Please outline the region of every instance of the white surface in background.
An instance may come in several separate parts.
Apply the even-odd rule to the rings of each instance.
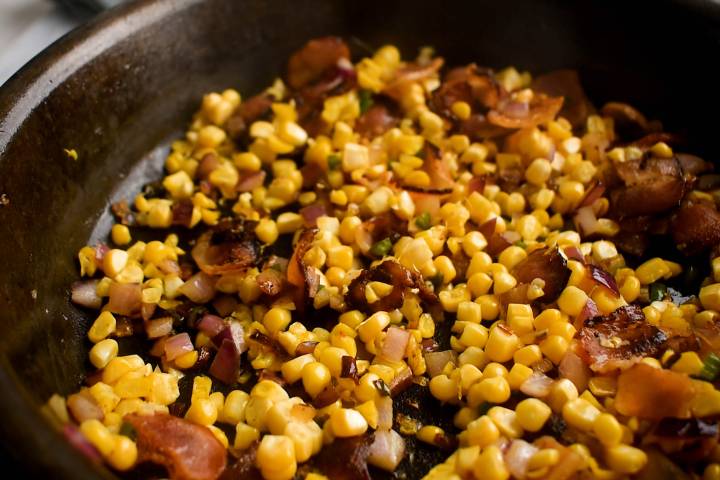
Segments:
[[[0,0],[0,66],[0,86],[11,76],[39,52],[77,25],[77,21],[64,13],[57,4],[49,0]]]

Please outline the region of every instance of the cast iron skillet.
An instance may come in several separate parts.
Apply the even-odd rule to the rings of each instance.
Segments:
[[[159,176],[168,141],[182,132],[203,93],[233,85],[247,97],[270,82],[282,68],[289,54],[310,38],[331,33],[354,39],[355,48],[377,47],[389,41],[400,45],[406,55],[414,54],[419,46],[433,44],[451,65],[472,62],[495,67],[513,64],[537,73],[563,67],[578,68],[590,97],[598,104],[610,99],[627,101],[665,122],[670,130],[687,130],[695,151],[714,161],[720,149],[718,138],[720,31],[720,4],[711,1],[587,2],[521,0],[448,2],[365,0],[361,2],[253,0],[151,0],[135,2],[110,12],[58,42],[24,68],[0,90],[0,196],[0,249],[0,424],[6,444],[27,467],[29,474],[49,474],[54,478],[112,478],[111,473],[84,460],[50,428],[37,409],[55,391],[66,394],[76,390],[86,369],[88,317],[69,303],[68,285],[77,278],[75,254],[81,246],[104,237],[109,229],[108,203],[134,194],[143,182]],[[80,158],[71,160],[62,148],[75,148]],[[419,476],[425,468],[414,467],[406,471],[409,477]]]

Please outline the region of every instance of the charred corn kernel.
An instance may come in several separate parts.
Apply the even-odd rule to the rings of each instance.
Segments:
[[[660,258],[656,257],[641,264],[635,271],[635,275],[642,284],[645,285],[655,282],[672,272],[666,262]]]
[[[334,410],[330,417],[331,426],[333,434],[337,437],[350,437],[363,434],[368,429],[368,424],[364,417],[356,410],[344,408]]]
[[[530,183],[537,186],[543,186],[550,176],[552,169],[550,162],[548,160],[541,158],[533,160],[525,171],[525,179]]]
[[[108,463],[115,469],[121,471],[125,471],[130,469],[135,465],[138,456],[137,447],[134,441],[123,435],[116,435],[113,439],[113,447],[111,451],[107,456]]]
[[[282,435],[264,435],[257,450],[256,459],[255,463],[265,479],[272,480],[289,480],[294,477],[297,467],[295,452],[295,446],[293,442],[289,437]]]
[[[563,417],[568,424],[583,431],[588,431],[592,429],[594,422],[600,414],[600,412],[596,407],[586,400],[581,398],[575,398],[577,399],[570,400],[563,406],[562,411]]]
[[[549,406],[540,400],[533,398],[529,398],[519,402],[515,409],[517,416],[517,421],[524,430],[534,432],[541,430],[545,423],[549,418],[552,412]]]
[[[562,378],[553,382],[547,400],[548,405],[556,412],[561,412],[565,404],[572,400],[577,399],[579,395],[576,386],[568,379]]]
[[[304,365],[301,373],[304,389],[313,398],[328,386],[331,380],[331,373],[327,366],[319,362],[312,362]]]
[[[527,253],[523,248],[516,246],[510,246],[501,252],[498,258],[498,262],[503,265],[509,269],[511,269],[521,261],[527,257]]]
[[[503,363],[512,359],[515,352],[519,346],[519,340],[517,335],[502,327],[495,326],[491,328],[487,342],[485,346],[485,351],[490,360]]]
[[[466,431],[467,433],[467,440],[469,445],[484,447],[494,443],[500,436],[500,432],[497,426],[489,416],[484,415],[468,423]]]
[[[98,343],[106,338],[106,337],[115,332],[116,328],[116,319],[109,311],[105,311],[100,313],[100,314],[93,323],[88,332],[88,337],[92,343]]]
[[[612,414],[606,413],[600,413],[594,421],[592,427],[593,432],[595,435],[605,446],[609,447],[619,445],[622,439],[623,433],[622,426]]]
[[[671,370],[676,372],[685,373],[692,376],[697,376],[703,368],[704,364],[696,352],[692,351],[688,351],[681,354],[679,359],[672,365]]]
[[[215,403],[209,398],[198,398],[192,402],[186,414],[185,418],[195,423],[202,425],[213,425],[217,419],[217,409]]]
[[[607,449],[606,454],[606,461],[609,467],[614,471],[623,474],[633,474],[638,472],[644,467],[647,462],[647,456],[643,450],[627,445],[616,445]]]
[[[482,314],[480,305],[474,302],[465,301],[458,304],[457,315],[457,320],[459,321],[478,324],[482,321]],[[487,336],[487,330],[484,326],[485,336]],[[482,345],[477,345],[482,348],[484,345],[484,341]]]
[[[508,373],[506,378],[511,389],[515,390],[519,390],[523,383],[532,375],[533,371],[531,368],[521,364],[514,364]]]
[[[111,360],[117,356],[118,350],[118,344],[116,340],[112,339],[106,339],[98,342],[92,347],[89,353],[89,357],[92,364],[99,369],[105,368]]]
[[[485,400],[485,401],[498,404],[503,403],[509,399],[511,392],[508,382],[504,377],[483,378],[479,383],[480,393]]]
[[[508,305],[507,312],[507,322],[512,331],[520,335],[534,331],[533,330],[534,317],[531,306],[527,304],[520,304],[512,303]]]
[[[271,335],[276,335],[287,328],[292,319],[290,311],[284,308],[274,307],[266,312],[263,318],[263,324]]]
[[[569,341],[560,335],[549,335],[546,339],[541,342],[540,347],[543,354],[555,364],[558,365],[566,353],[569,347]]]
[[[266,244],[271,245],[276,241],[279,235],[279,231],[276,222],[271,219],[267,218],[263,218],[259,220],[259,221],[255,229],[255,234],[259,240]]]
[[[423,442],[432,445],[438,445],[438,439],[443,438],[445,434],[444,430],[439,427],[432,425],[427,425],[420,428],[415,434],[418,439]]]
[[[495,406],[490,408],[487,414],[495,424],[500,432],[507,437],[512,439],[521,437],[523,434],[523,430],[518,421],[516,412],[507,408],[498,406]]]
[[[126,251],[118,249],[112,249],[107,252],[103,258],[103,270],[106,275],[112,278],[119,274],[124,269],[128,262],[129,257]]]
[[[233,445],[235,449],[242,450],[248,448],[251,444],[258,440],[260,436],[259,430],[246,424],[241,422],[236,424],[236,433]]]
[[[578,316],[587,302],[588,298],[587,294],[582,290],[574,286],[568,286],[563,291],[557,301],[560,310],[570,316]]]
[[[720,310],[720,283],[714,283],[701,288],[699,293],[699,297],[702,304],[705,309],[714,310]]]
[[[458,397],[458,385],[456,381],[443,374],[432,377],[429,383],[429,388],[432,395],[440,401],[445,402],[457,401]]]
[[[358,335],[361,340],[366,343],[371,342],[390,324],[390,317],[387,312],[379,311],[370,316],[357,327]]]
[[[80,425],[80,431],[87,440],[104,456],[108,456],[111,452],[114,446],[114,441],[113,434],[98,419],[84,420]]]
[[[459,339],[462,344],[466,346],[473,346],[483,348],[486,344],[488,337],[488,329],[478,323],[470,323],[466,325]],[[463,302],[466,303],[475,303],[471,302]]]

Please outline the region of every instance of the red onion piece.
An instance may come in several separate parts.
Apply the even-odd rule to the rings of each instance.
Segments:
[[[194,349],[192,342],[188,333],[185,332],[178,334],[171,337],[166,340],[164,346],[164,351],[166,359],[170,361],[174,360],[184,354],[190,352]]]
[[[85,437],[74,424],[68,423],[63,426],[63,435],[69,443],[83,455],[94,462],[101,462],[101,458],[100,454],[97,450]]]
[[[493,217],[482,224],[478,227],[479,232],[483,234],[483,236],[487,239],[491,238],[495,233],[497,221],[497,217]]]
[[[595,201],[602,197],[604,193],[606,188],[602,182],[598,180],[594,184],[587,192],[584,197],[580,204],[580,207],[584,207],[586,206],[591,207]]]
[[[558,367],[560,376],[569,379],[576,387],[581,394],[587,388],[589,380],[591,376],[591,371],[584,361],[574,352],[569,349],[561,361]]]
[[[155,341],[155,342],[151,348],[148,353],[152,356],[156,357],[160,357],[164,354],[165,348],[165,342],[168,337],[162,337]]]
[[[140,284],[124,284],[112,282],[109,289],[109,299],[107,307],[110,312],[121,315],[130,316],[136,315],[140,312],[142,305],[142,293]]]
[[[145,323],[145,328],[148,338],[153,339],[163,337],[167,335],[172,331],[173,323],[173,319],[170,317],[161,317],[163,318],[154,319],[149,321]]]
[[[408,366],[396,374],[388,386],[392,397],[394,397],[404,391],[412,385],[413,381],[412,371]]]
[[[98,280],[88,280],[84,281],[78,281],[73,283],[71,287],[71,299],[74,304],[87,308],[98,309],[102,306],[102,301],[101,297],[97,295],[97,288]]]
[[[520,391],[531,397],[540,398],[546,397],[550,392],[553,381],[550,377],[538,372],[535,372],[521,384]]]
[[[410,333],[406,330],[395,327],[390,327],[387,332],[380,351],[383,357],[391,361],[400,362],[405,355],[405,351],[410,338]]]
[[[262,186],[264,182],[267,173],[263,170],[260,171],[248,173],[243,174],[243,175],[238,183],[235,188],[239,192],[249,192],[258,187]]]
[[[523,440],[516,439],[512,441],[504,456],[506,464],[510,473],[515,479],[522,480],[526,477],[528,463],[530,459],[539,449],[533,445]]]
[[[392,428],[393,420],[393,406],[392,399],[387,396],[379,396],[375,401],[378,412],[378,426],[377,430],[388,430]]]
[[[98,268],[102,269],[103,265],[104,256],[111,249],[107,245],[103,244],[99,244],[94,247],[95,251],[95,256],[94,260]]]
[[[69,396],[67,399],[67,406],[73,418],[79,423],[81,423],[86,420],[95,419],[102,420],[104,417],[103,411],[92,396],[88,393],[78,393]]]
[[[222,346],[225,339],[230,340],[233,344],[239,355],[243,353],[247,349],[245,344],[244,331],[243,327],[237,322],[231,322],[230,324],[225,326],[217,335],[212,338],[213,343],[218,347]]]
[[[203,272],[198,272],[191,277],[180,287],[179,291],[193,302],[201,304],[206,303],[212,299],[215,294],[215,279],[209,275]]]
[[[220,316],[224,317],[228,316],[236,309],[239,302],[235,297],[229,295],[225,295],[215,299],[212,304],[213,306]]]
[[[141,308],[141,316],[144,321],[147,321],[151,319],[155,312],[157,308],[157,304],[151,303],[142,303]]]
[[[301,208],[299,212],[305,222],[305,226],[309,228],[313,228],[317,226],[317,220],[318,218],[327,214],[327,211],[325,205],[321,203],[315,203],[302,208]]]
[[[589,269],[592,280],[599,285],[605,288],[616,297],[620,296],[619,290],[615,280],[613,276],[606,271],[599,267],[592,265],[587,265],[588,270]]]
[[[574,246],[564,247],[563,252],[568,260],[574,260],[585,264],[585,258],[581,250],[577,247]]]
[[[581,232],[583,236],[588,236],[594,234],[598,228],[598,221],[592,207],[588,206],[584,206],[577,210],[573,218],[576,228]]]
[[[582,328],[586,320],[600,315],[599,309],[595,303],[592,299],[588,298],[587,302],[583,308],[574,321],[574,325],[576,329]]]
[[[212,376],[227,384],[231,384],[235,382],[237,377],[240,361],[240,354],[237,350],[232,340],[225,338],[222,343],[210,367],[209,372]]]
[[[457,353],[452,350],[447,350],[443,351],[425,353],[424,356],[426,363],[427,371],[431,378],[441,374],[447,363],[449,362],[457,365]]]
[[[393,472],[402,460],[405,454],[405,441],[398,433],[393,430],[379,430],[374,433],[374,438],[369,450],[368,463],[374,466],[389,472]]]
[[[197,326],[198,329],[204,333],[209,337],[212,338],[219,334],[226,326],[224,321],[222,318],[215,315],[205,314],[200,321]]]

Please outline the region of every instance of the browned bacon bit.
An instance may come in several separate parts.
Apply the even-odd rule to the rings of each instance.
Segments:
[[[626,253],[637,256],[642,256],[649,244],[649,240],[647,235],[643,233],[629,232],[621,230],[613,239],[613,241],[618,249]]]
[[[124,199],[119,201],[112,204],[111,207],[112,212],[118,220],[121,223],[125,225],[132,225],[134,222],[134,216],[128,204],[127,200]]]
[[[704,160],[697,156],[685,153],[677,153],[676,156],[684,173],[695,176],[705,173],[713,169],[713,164]]]
[[[690,255],[699,253],[720,243],[720,213],[711,205],[703,203],[682,205],[672,219],[671,228],[673,238],[679,250]]]
[[[437,303],[437,298],[434,292],[426,285],[419,273],[411,271],[393,260],[386,260],[381,263],[363,271],[350,283],[345,299],[350,307],[373,313],[379,311],[391,311],[402,306],[404,299],[405,288],[418,288],[420,297],[428,303]],[[365,296],[365,291],[367,284],[372,281],[379,281],[393,285],[391,292],[386,296],[373,303],[368,303]]]
[[[369,452],[369,448],[373,440],[373,435],[367,435],[344,438],[336,438],[332,443],[325,445],[319,454],[314,458],[312,462],[317,469],[324,475],[334,480],[371,480],[367,465],[367,459]]]
[[[243,272],[254,266],[258,262],[260,248],[254,233],[255,222],[245,221],[241,219],[223,219],[213,229],[206,232],[201,235],[191,253],[199,268],[208,275],[216,275]]]
[[[363,138],[371,139],[381,135],[397,125],[399,122],[399,116],[395,110],[394,106],[389,102],[376,101],[373,105],[356,120],[355,127],[355,131]]]
[[[191,200],[187,199],[183,199],[173,204],[172,209],[172,224],[177,225],[184,226],[189,228],[191,225],[192,215],[194,206]]]
[[[519,283],[529,284],[537,277],[545,282],[543,289],[544,295],[538,299],[542,302],[552,302],[558,297],[564,288],[570,276],[570,272],[566,265],[567,263],[556,247],[552,249],[544,248],[533,251],[523,260],[513,268],[512,273]]]
[[[407,85],[413,82],[418,82],[430,78],[438,72],[444,63],[443,58],[437,57],[430,62],[424,65],[409,63],[397,69],[393,78],[385,87],[382,93],[397,100],[401,99]]]
[[[262,475],[255,465],[256,459],[257,449],[259,445],[259,441],[255,441],[247,448],[241,451],[235,461],[231,461],[229,465],[225,469],[218,480],[263,480]]]
[[[583,126],[588,116],[594,112],[594,108],[588,99],[582,87],[577,71],[569,69],[562,69],[545,74],[535,78],[531,85],[533,91],[545,93],[546,95],[564,98],[563,106],[559,113],[559,115],[567,119],[573,127],[579,127]]]
[[[150,415],[128,414],[124,418],[137,432],[138,462],[148,461],[165,466],[171,480],[216,480],[226,467],[226,450],[208,428],[167,414]]]
[[[320,409],[332,404],[337,401],[341,397],[338,391],[334,379],[333,382],[324,389],[314,398],[312,403],[314,407]]]
[[[314,341],[306,341],[298,344],[295,351],[295,355],[296,357],[314,352],[316,345],[320,342]]]
[[[226,129],[231,138],[238,139],[242,137],[252,123],[265,115],[270,109],[274,99],[269,94],[263,93],[254,96],[242,101],[235,111],[228,120],[226,124]]]
[[[618,218],[622,218],[656,214],[678,206],[685,192],[685,183],[680,165],[676,158],[652,158],[625,162],[616,165],[616,172],[625,184],[610,191],[611,209]]]
[[[602,107],[601,112],[603,116],[611,117],[614,121],[615,128],[622,138],[626,140],[632,140],[637,139],[649,132],[651,125],[643,114],[633,107],[627,104],[619,102],[609,102]]]
[[[386,238],[390,238],[393,243],[402,236],[408,234],[408,224],[407,220],[398,218],[391,210],[372,217],[363,223],[363,228],[371,235],[373,244]]]
[[[488,244],[485,251],[491,255],[497,255],[510,246],[514,245],[517,241],[521,240],[520,234],[514,231],[507,231],[500,233],[495,233],[488,237],[487,238]]]
[[[579,331],[580,347],[578,353],[591,368],[595,372],[605,373],[620,368],[625,368],[639,361],[642,357],[653,356],[659,353],[668,337],[661,330],[647,322],[640,307],[636,305],[627,305],[619,308],[607,316],[600,316],[589,319],[584,322],[584,327]]]
[[[478,68],[474,63],[465,67],[454,68],[447,73],[440,87],[434,91],[430,103],[430,108],[436,113],[449,120],[458,120],[452,110],[452,105],[460,100],[469,104],[474,112],[484,113],[496,106],[501,96],[505,93],[495,79],[490,70]]]
[[[394,397],[406,390],[413,384],[413,377],[412,372],[409,368],[405,367],[399,372],[395,376],[388,387],[391,397]]]
[[[409,191],[443,195],[451,193],[455,184],[454,180],[447,161],[443,158],[442,153],[436,146],[426,143],[422,150],[424,158],[422,170],[426,172],[430,179],[430,185],[426,187],[419,187],[408,185],[403,185],[404,189]]]
[[[509,97],[501,99],[496,108],[487,113],[487,118],[488,122],[497,126],[510,129],[515,129],[532,127],[549,121],[553,119],[561,109],[563,102],[563,97],[550,97],[541,93],[535,93],[532,97],[529,102],[520,100],[518,94],[514,93]]]
[[[205,180],[209,177],[212,172],[220,166],[220,160],[215,153],[206,153],[201,159],[198,165],[196,172],[196,177],[200,179]]]
[[[595,180],[591,186],[589,187],[585,196],[579,205],[579,207],[588,206],[592,206],[595,201],[602,197],[605,191],[605,186],[601,180]]]
[[[296,287],[304,295],[301,304],[304,305],[305,298],[313,298],[317,294],[319,282],[319,277],[312,267],[306,266],[303,260],[305,253],[311,248],[314,237],[317,232],[317,228],[303,230],[299,237],[292,256],[288,264],[287,271],[287,278],[288,282]]]
[[[615,399],[615,407],[620,414],[628,416],[636,416],[640,418],[658,420],[666,417],[681,418],[689,416],[689,405],[694,395],[694,390],[691,379],[685,374],[678,373],[665,369],[657,369],[643,363],[639,363],[624,371],[618,377],[617,393]]]
[[[325,176],[325,172],[319,164],[314,162],[306,163],[300,168],[303,179],[303,189],[314,189],[320,180]]]
[[[256,278],[256,282],[263,293],[270,296],[276,296],[282,291],[284,282],[284,274],[278,270],[271,268],[265,268]]]
[[[341,378],[348,378],[352,379],[356,384],[359,379],[359,374],[357,368],[356,362],[354,357],[347,355],[341,357]]]
[[[337,67],[339,61],[350,59],[350,50],[343,40],[338,37],[329,36],[311,40],[291,56],[288,65],[288,73],[287,78],[289,86],[294,89],[300,89],[321,79],[330,71]]]

